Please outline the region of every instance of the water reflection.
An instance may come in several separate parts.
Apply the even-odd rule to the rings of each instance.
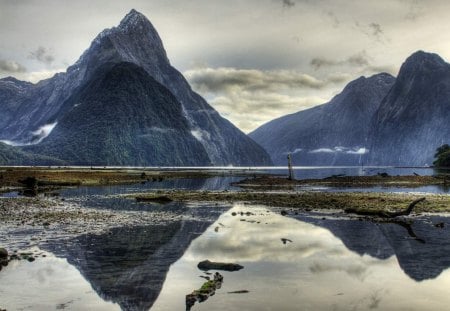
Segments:
[[[238,190],[238,188],[229,185],[242,179],[242,177],[212,177],[210,178],[197,178],[175,179],[167,179],[160,181],[151,181],[139,184],[121,185],[114,185],[81,187],[65,189],[60,192],[61,196],[66,197],[73,197],[99,195],[103,196],[108,195],[142,192],[152,190],[169,190],[176,189],[183,190],[181,189],[194,190]]]
[[[15,261],[10,263],[7,268],[2,269],[0,276],[0,308],[4,308],[8,310],[29,310],[36,311],[61,310],[65,309],[72,310],[101,310],[103,311],[120,310],[119,306],[110,302],[105,301],[98,296],[87,281],[83,278],[75,267],[67,263],[66,259],[56,258],[49,253],[45,259],[38,259],[31,264],[25,261]]]
[[[242,271],[230,273],[224,272],[224,280],[221,291],[204,303],[194,306],[192,310],[238,310],[298,310],[300,306],[306,310],[365,310],[372,309],[391,310],[406,309],[410,310],[445,309],[450,301],[446,291],[450,283],[450,242],[450,231],[447,227],[448,219],[443,217],[424,217],[414,221],[411,227],[391,223],[383,224],[325,216],[307,214],[285,217],[273,213],[264,207],[250,207],[237,204],[232,210],[224,214],[204,234],[194,241],[180,260],[171,267],[160,295],[152,310],[175,310],[184,308],[184,294],[200,286],[204,280],[200,278],[201,272],[195,267],[200,260],[236,262],[244,266]],[[226,292],[248,289],[248,295],[231,295]],[[444,221],[444,228],[438,228],[433,225]],[[250,215],[239,215],[241,211],[251,211]],[[283,243],[283,239],[288,239],[293,242]],[[236,212],[238,216],[232,216],[231,212]]]
[[[65,241],[60,244],[54,243],[44,246],[44,248],[59,257],[67,258],[68,262],[76,267],[102,299],[118,304],[124,310],[149,310],[159,293],[170,265],[179,259],[193,239],[199,235],[209,226],[211,222],[187,221],[169,223],[165,225],[153,225],[131,228],[116,228],[106,234],[98,235],[83,235],[69,241]]]
[[[348,249],[357,253],[361,256],[367,254],[378,259],[385,259],[395,255],[402,270],[411,278],[418,281],[435,278],[450,266],[450,223],[448,217],[430,216],[415,220],[412,224],[402,223],[375,223],[368,221],[358,221],[341,219],[337,220],[323,220],[319,218],[299,215],[298,219],[327,229],[340,239]]]

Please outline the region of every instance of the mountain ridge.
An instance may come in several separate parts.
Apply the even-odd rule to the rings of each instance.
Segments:
[[[295,165],[347,165],[360,162],[361,157],[365,155],[368,146],[367,139],[371,116],[378,108],[379,103],[391,87],[395,78],[387,73],[380,73],[367,78],[360,77],[350,82],[339,94],[335,96],[327,103],[305,110],[285,116],[269,122],[248,135],[266,149],[272,157],[273,163],[285,165],[287,153],[291,153]]]
[[[80,90],[102,65],[127,62],[132,63],[143,69],[153,78],[171,92],[182,107],[182,116],[189,124],[191,135],[204,149],[212,165],[266,165],[271,164],[270,158],[262,148],[227,120],[223,118],[199,95],[193,91],[181,73],[171,66],[158,33],[149,20],[143,15],[135,10],[131,10],[122,20],[118,26],[103,30],[92,42],[90,46],[80,57],[75,64],[69,67],[65,73],[60,73],[49,79],[41,81],[31,87],[29,91],[24,94],[14,93],[8,98],[16,97],[15,102],[17,106],[15,110],[9,111],[0,106],[0,114],[4,114],[8,120],[0,130],[0,140],[11,141],[19,145],[37,144],[44,140],[42,129],[51,125],[58,129],[58,121],[71,111],[73,103],[69,100],[72,95]],[[33,151],[33,147],[24,147]]]

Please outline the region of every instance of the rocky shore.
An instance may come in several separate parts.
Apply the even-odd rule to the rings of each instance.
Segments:
[[[132,227],[150,223],[155,224],[163,224],[183,216],[174,214],[169,211],[156,211],[149,213],[138,211],[120,211],[109,209],[94,209],[84,207],[74,202],[68,202],[58,198],[19,198],[0,198],[0,247],[8,245],[8,252],[21,251],[29,249],[51,240],[69,238],[86,233],[100,234],[109,232],[113,228],[120,226],[127,226]]]
[[[186,178],[206,178],[216,176],[241,176],[256,175],[260,174],[259,172],[244,170],[215,170],[214,168],[201,170],[197,169],[165,169],[163,170],[155,168],[101,168],[97,167],[89,168],[74,168],[66,167],[56,168],[34,167],[0,167],[0,190],[6,191],[11,188],[24,187],[22,181],[28,178],[34,178],[43,186],[71,186],[88,185],[86,186],[125,184],[138,183],[150,181],[161,181],[165,179]]]

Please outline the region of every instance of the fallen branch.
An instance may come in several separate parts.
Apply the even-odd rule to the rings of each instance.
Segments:
[[[426,199],[425,197],[416,200],[409,204],[408,208],[402,211],[398,212],[393,212],[377,210],[366,210],[354,208],[351,208],[345,209],[346,214],[347,213],[351,213],[359,215],[370,216],[374,216],[384,218],[394,218],[400,216],[405,216],[410,214],[415,206]]]

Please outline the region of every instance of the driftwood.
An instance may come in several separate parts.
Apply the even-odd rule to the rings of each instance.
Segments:
[[[374,216],[384,218],[394,218],[400,216],[405,216],[410,214],[415,206],[426,199],[425,197],[416,200],[409,204],[408,208],[402,211],[397,212],[393,212],[377,210],[365,210],[353,208],[349,208],[344,211],[347,213],[351,213],[359,215],[370,216]]]

